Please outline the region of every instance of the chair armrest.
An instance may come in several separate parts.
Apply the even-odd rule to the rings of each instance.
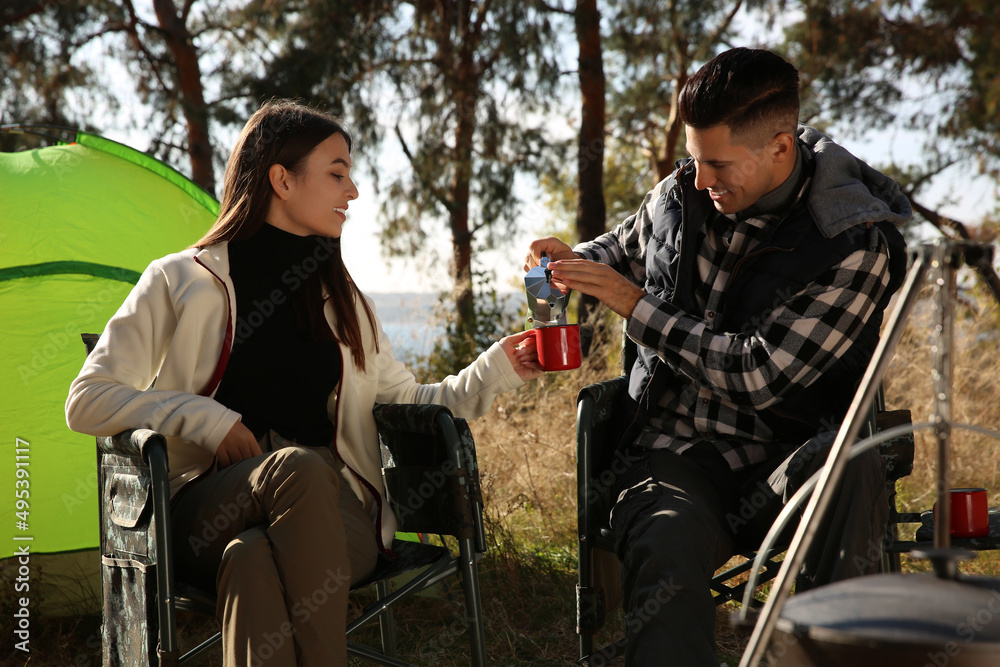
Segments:
[[[440,429],[439,419],[443,416],[450,420],[454,417],[446,406],[434,404],[376,404],[373,413],[379,432],[399,432],[420,433],[429,435],[439,433]]]
[[[913,430],[878,445],[878,450],[885,463],[887,481],[893,482],[911,474],[914,466],[915,444]],[[905,409],[878,412],[875,417],[875,429],[877,433],[902,425],[912,424],[911,411]]]
[[[582,403],[589,405],[590,414],[588,423],[595,425],[606,422],[612,415],[620,400],[628,390],[628,376],[620,376],[612,379],[589,385],[580,390],[577,398],[578,406]]]
[[[441,405],[423,404],[378,404],[372,409],[380,439],[392,458],[391,466],[438,465],[449,459],[457,468],[464,465],[457,446],[451,447],[460,440],[455,426],[457,421],[447,407]]]
[[[161,450],[165,461],[167,449],[165,437],[160,433],[147,429],[129,429],[113,436],[97,438],[98,448],[102,454],[112,454],[139,457],[148,464],[150,453],[154,448]]]

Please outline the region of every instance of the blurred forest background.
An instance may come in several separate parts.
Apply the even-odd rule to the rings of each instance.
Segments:
[[[520,258],[525,248],[504,247],[526,221],[576,242],[592,239],[625,217],[686,152],[673,101],[686,80],[703,63],[730,46],[760,46],[784,54],[802,73],[803,121],[841,138],[881,132],[906,137],[914,149],[873,163],[899,181],[915,207],[910,237],[944,236],[993,242],[999,213],[992,205],[964,218],[948,214],[971,181],[986,182],[994,197],[1000,180],[1000,7],[990,0],[463,0],[442,1],[256,0],[6,0],[0,8],[0,123],[69,125],[100,133],[123,128],[139,131],[149,142],[135,147],[162,158],[217,196],[231,139],[256,107],[270,97],[295,97],[343,116],[357,137],[358,161],[375,184],[381,240],[388,253],[419,257],[436,238],[447,238],[450,277],[445,336],[428,358],[413,360],[429,378],[460,367],[511,326],[490,271],[476,257],[496,247]],[[620,327],[592,303],[580,301],[575,313],[594,332],[589,355],[580,371],[550,375],[500,399],[492,413],[472,425],[481,456],[493,548],[483,564],[489,654],[496,664],[566,664],[574,659],[575,499],[574,399],[581,385],[617,374]],[[1000,404],[996,297],[1000,291],[993,266],[963,272],[957,323],[955,419],[997,429]],[[914,317],[886,379],[888,407],[907,407],[923,422],[931,410],[928,311]],[[435,664],[463,664],[464,639],[440,635],[455,613],[430,604],[404,619],[404,652]],[[31,664],[98,664],[94,641],[98,619],[83,617],[49,623]],[[997,445],[984,437],[959,435],[954,485],[989,486],[996,505],[1000,468]],[[928,509],[933,476],[931,440],[918,437],[917,471],[901,484],[906,509]],[[736,661],[740,644],[720,616],[720,657]],[[389,149],[405,156],[404,168],[381,174],[377,158]],[[996,576],[996,560],[980,558],[973,567]],[[540,196],[525,202],[525,183]],[[192,637],[204,630],[191,620]]]
[[[975,178],[996,185],[1000,166],[1000,50],[994,45],[1000,10],[989,0],[613,0],[356,1],[348,0],[9,0],[0,10],[0,122],[70,125],[99,133],[132,128],[148,142],[137,146],[174,166],[216,195],[233,136],[263,99],[291,96],[341,115],[358,137],[359,163],[368,166],[377,197],[381,240],[387,252],[414,258],[427,250],[429,239],[449,239],[439,255],[449,260],[452,320],[449,347],[455,364],[463,364],[497,333],[487,268],[476,264],[477,253],[504,245],[526,223],[577,240],[589,240],[633,211],[643,196],[686,152],[672,101],[691,73],[720,51],[733,45],[762,46],[784,55],[802,71],[803,121],[840,138],[890,132],[916,148],[899,157],[888,153],[875,165],[899,179],[923,220],[952,236],[992,236],[997,211],[979,209],[974,218],[957,220],[942,213]],[[377,158],[388,150],[402,156],[406,168],[381,173]],[[541,197],[522,202],[520,183]],[[524,248],[504,248],[514,257]]]

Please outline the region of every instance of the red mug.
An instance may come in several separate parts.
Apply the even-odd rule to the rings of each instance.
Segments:
[[[578,324],[553,326],[534,328],[538,360],[542,368],[547,371],[558,371],[578,368],[581,364],[580,330]]]
[[[961,538],[971,538],[988,536],[990,532],[988,503],[987,492],[985,488],[959,488],[950,490],[950,536]]]

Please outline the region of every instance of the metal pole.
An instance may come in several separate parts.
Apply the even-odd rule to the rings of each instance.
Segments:
[[[936,274],[935,285],[938,320],[934,328],[934,343],[932,347],[933,365],[932,373],[934,394],[934,413],[931,420],[935,425],[935,434],[937,442],[937,470],[936,507],[934,544],[936,549],[950,549],[950,458],[953,325],[954,300],[956,291],[955,266],[958,260],[958,252],[949,244],[938,244],[935,249],[932,265]],[[949,567],[957,569],[957,561],[949,561]]]

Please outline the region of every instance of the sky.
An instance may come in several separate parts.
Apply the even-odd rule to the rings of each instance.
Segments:
[[[351,275],[363,291],[370,293],[450,291],[452,284],[448,267],[451,239],[444,233],[445,221],[438,222],[435,227],[441,231],[430,238],[425,253],[415,258],[390,258],[383,251],[379,237],[376,195],[359,173],[356,181],[360,198],[350,203],[347,220],[342,233],[342,250],[345,263]],[[533,201],[525,201],[522,214],[516,220],[518,232],[505,249],[478,253],[474,257],[475,266],[492,268],[496,276],[498,292],[516,291],[523,276],[523,261],[530,242],[537,237],[545,222],[537,215],[537,208]]]

